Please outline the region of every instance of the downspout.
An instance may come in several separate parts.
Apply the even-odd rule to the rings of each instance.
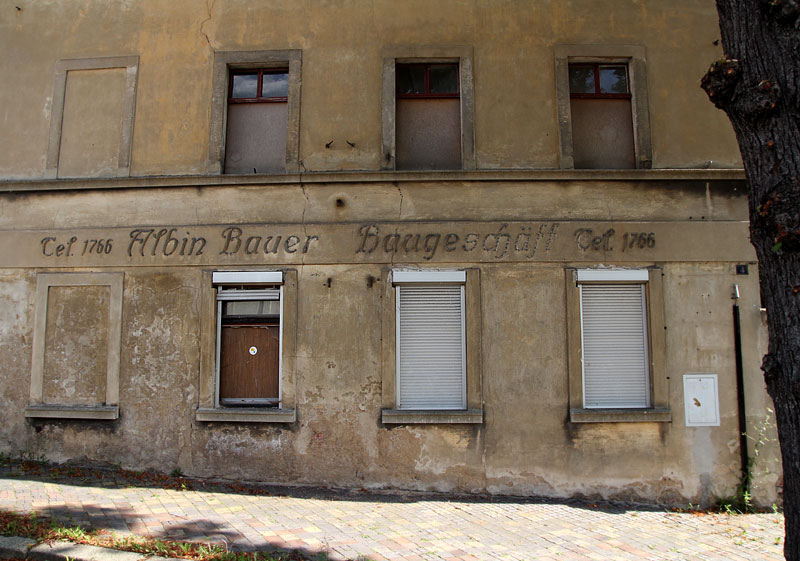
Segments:
[[[733,302],[732,310],[733,316],[735,360],[736,372],[736,384],[738,411],[739,439],[741,470],[742,493],[749,493],[750,487],[749,459],[747,439],[747,433],[743,369],[742,352],[740,311],[738,303],[739,295],[739,285],[734,283],[732,296]]]

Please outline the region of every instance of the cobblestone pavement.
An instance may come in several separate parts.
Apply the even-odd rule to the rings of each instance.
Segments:
[[[223,543],[237,550],[296,549],[308,554],[326,553],[330,559],[354,559],[422,561],[493,560],[498,559],[551,561],[582,560],[782,560],[784,517],[779,514],[730,515],[667,512],[656,508],[608,503],[430,495],[411,493],[338,492],[325,489],[258,487],[185,480],[194,490],[180,490],[180,480],[172,479],[174,489],[164,489],[151,482],[139,482],[116,472],[80,471],[65,475],[46,471],[33,474],[7,466],[0,469],[0,509],[53,516],[64,522],[125,534]]]

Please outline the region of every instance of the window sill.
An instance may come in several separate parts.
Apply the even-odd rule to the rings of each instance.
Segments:
[[[111,420],[115,420],[119,418],[119,406],[64,405],[42,404],[33,404],[26,406],[24,414],[26,418],[45,418],[68,419]]]
[[[671,413],[669,409],[665,408],[653,408],[649,409],[570,409],[570,421],[574,423],[640,422],[671,422]]]
[[[459,410],[408,410],[386,409],[382,411],[382,423],[387,424],[479,424],[483,423],[483,413],[481,409]]]
[[[291,423],[295,422],[297,418],[295,409],[244,408],[198,408],[196,412],[196,421],[209,422],[238,422],[261,423]]]

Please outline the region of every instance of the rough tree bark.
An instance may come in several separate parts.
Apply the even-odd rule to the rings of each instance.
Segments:
[[[734,128],[740,148],[749,186],[749,207],[751,240],[758,256],[760,280],[768,317],[769,349],[762,366],[768,391],[774,402],[784,473],[784,508],[786,524],[785,558],[793,561],[800,560],[800,0],[716,0],[725,57],[713,63],[702,81],[702,87],[715,105],[726,112]]]

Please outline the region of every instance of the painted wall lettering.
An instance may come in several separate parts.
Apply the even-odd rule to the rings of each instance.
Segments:
[[[307,254],[320,239],[319,235],[279,234],[263,234],[256,230],[248,230],[235,226],[218,227],[218,237],[208,236],[208,227],[202,227],[205,235],[198,235],[187,229],[163,226],[131,229],[127,233],[127,239],[120,249],[129,258],[180,258],[205,256],[211,252],[221,256],[249,255]],[[114,255],[117,251],[115,239],[111,237],[93,237],[67,234],[62,236],[51,235],[39,238],[39,254],[45,258],[104,257]]]
[[[596,231],[591,228],[580,228],[575,231],[575,240],[578,247],[581,251],[594,251],[613,252],[617,249],[622,252],[629,252],[637,250],[646,250],[655,248],[656,242],[656,234],[653,232],[626,232],[619,234],[613,227],[604,231]],[[615,237],[622,237],[622,243],[615,247]]]
[[[80,239],[74,235],[63,241],[53,236],[44,237],[40,240],[42,253],[46,257],[71,257],[77,255],[81,256],[88,255],[109,255],[113,249],[113,239],[109,238],[91,239]]]
[[[454,221],[332,223],[308,224],[293,223],[176,225],[160,225],[119,228],[16,232],[6,240],[0,235],[0,249],[29,266],[74,267],[79,266],[174,265],[228,265],[255,266],[262,264],[395,263],[399,262],[416,263],[568,262],[584,260],[590,262],[656,260],[674,256],[698,260],[719,259],[719,255],[688,241],[694,236],[705,236],[708,225],[703,223],[679,224],[671,222]],[[727,225],[734,232],[721,238],[732,239],[747,223]],[[737,256],[736,248],[730,247],[730,255]]]
[[[459,251],[470,253],[476,250],[495,259],[502,259],[508,256],[528,259],[533,258],[540,249],[549,253],[558,233],[559,222],[536,224],[510,227],[507,223],[500,224],[496,231],[485,233],[470,232],[466,233],[447,232],[403,233],[396,231],[384,232],[378,224],[364,224],[358,230],[359,238],[355,254],[403,254],[409,257],[420,256],[424,260],[429,261],[442,251],[448,253]]]
[[[243,230],[238,227],[228,227],[223,229],[220,235],[223,240],[223,246],[219,253],[221,255],[235,255],[241,251],[248,255],[261,253],[266,254],[276,254],[280,251],[292,254],[299,251],[304,254],[308,252],[312,243],[320,239],[315,235],[304,235],[305,240],[301,247],[301,237],[294,235],[286,236],[283,240],[281,235],[255,235],[245,236]]]
[[[152,256],[161,255],[168,257],[176,254],[182,256],[202,255],[207,243],[205,237],[194,237],[187,231],[185,235],[177,234],[178,228],[149,228],[145,229],[135,229],[130,232],[130,240],[127,253],[130,258],[135,252],[142,257],[146,254]]]

